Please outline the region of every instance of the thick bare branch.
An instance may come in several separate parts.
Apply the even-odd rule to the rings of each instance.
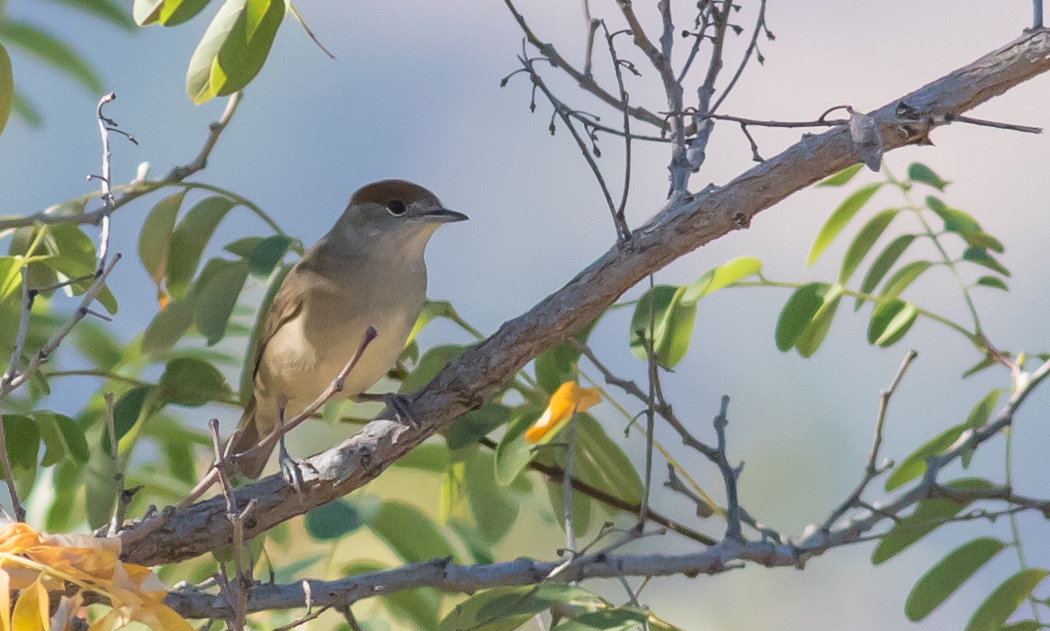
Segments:
[[[449,365],[413,399],[413,416],[422,422],[416,428],[383,419],[367,424],[358,435],[308,460],[318,471],[304,482],[302,497],[277,475],[237,490],[238,497],[259,499],[254,521],[245,524],[247,538],[352,491],[379,475],[386,467],[462,413],[477,407],[540,351],[562,341],[594,319],[627,290],[650,273],[733,230],[747,227],[753,217],[791,194],[858,161],[847,130],[839,128],[805,138],[778,155],[754,167],[723,187],[711,186],[697,194],[677,197],[634,233],[630,242],[613,248],[559,290],[521,316],[505,323],[497,332]],[[1008,45],[871,113],[881,132],[886,151],[921,142],[947,115],[958,115],[1050,69],[1050,31],[1028,33]],[[150,529],[149,537],[136,537],[137,528],[125,529],[123,558],[149,566],[198,556],[232,539],[222,499],[212,499],[165,515],[160,526]],[[903,123],[895,117],[902,100],[927,123]]]

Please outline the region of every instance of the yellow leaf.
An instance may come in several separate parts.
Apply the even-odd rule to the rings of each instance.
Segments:
[[[49,628],[48,601],[48,593],[38,580],[21,593],[14,606],[12,621],[13,629],[20,631],[45,631]]]
[[[549,442],[571,417],[577,412],[585,411],[600,402],[600,396],[598,388],[582,388],[575,382],[569,381],[563,383],[550,399],[548,407],[538,421],[525,433],[524,437],[527,442],[538,444]]]
[[[145,594],[140,607],[135,610],[134,619],[145,624],[155,631],[195,631],[191,625],[172,609],[163,604],[161,600],[166,594],[162,592]]]
[[[11,631],[11,619],[10,582],[8,573],[0,568],[0,631]]]
[[[24,523],[19,522],[9,524],[0,530],[0,552],[5,552],[13,554],[21,553],[23,549],[31,546],[38,545],[42,542],[41,536]]]

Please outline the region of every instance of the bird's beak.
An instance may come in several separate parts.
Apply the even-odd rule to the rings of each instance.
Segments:
[[[428,220],[440,223],[448,223],[469,220],[468,216],[462,213],[441,207],[431,210],[426,211],[423,216]]]

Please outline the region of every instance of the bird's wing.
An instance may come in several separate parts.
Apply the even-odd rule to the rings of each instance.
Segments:
[[[256,334],[256,340],[250,360],[253,383],[258,373],[261,359],[268,343],[282,326],[296,317],[302,310],[306,284],[301,282],[289,282],[291,277],[302,273],[302,267],[297,264],[282,281],[279,288],[266,312],[266,316]]]

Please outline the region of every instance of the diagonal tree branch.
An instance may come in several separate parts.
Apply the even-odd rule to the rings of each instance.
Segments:
[[[423,420],[418,427],[407,427],[388,420],[373,420],[351,439],[308,460],[318,472],[304,482],[301,496],[277,475],[237,490],[238,499],[257,498],[256,518],[245,524],[245,537],[256,535],[281,522],[348,493],[379,475],[386,467],[467,410],[478,406],[539,352],[563,340],[593,320],[631,286],[677,258],[732,231],[747,227],[754,216],[790,195],[858,161],[847,130],[838,127],[819,135],[805,137],[782,153],[754,167],[722,187],[710,186],[698,194],[677,196],[636,232],[629,243],[614,247],[533,309],[501,326],[497,332],[459,357],[413,398],[413,417]],[[1006,46],[871,113],[881,133],[885,151],[927,141],[932,128],[1050,69],[1050,31],[1029,32]],[[175,511],[167,511],[149,522],[123,531],[123,559],[147,565],[173,562],[206,553],[231,540],[232,532],[221,497]],[[897,112],[907,110],[907,120],[898,119]]]

